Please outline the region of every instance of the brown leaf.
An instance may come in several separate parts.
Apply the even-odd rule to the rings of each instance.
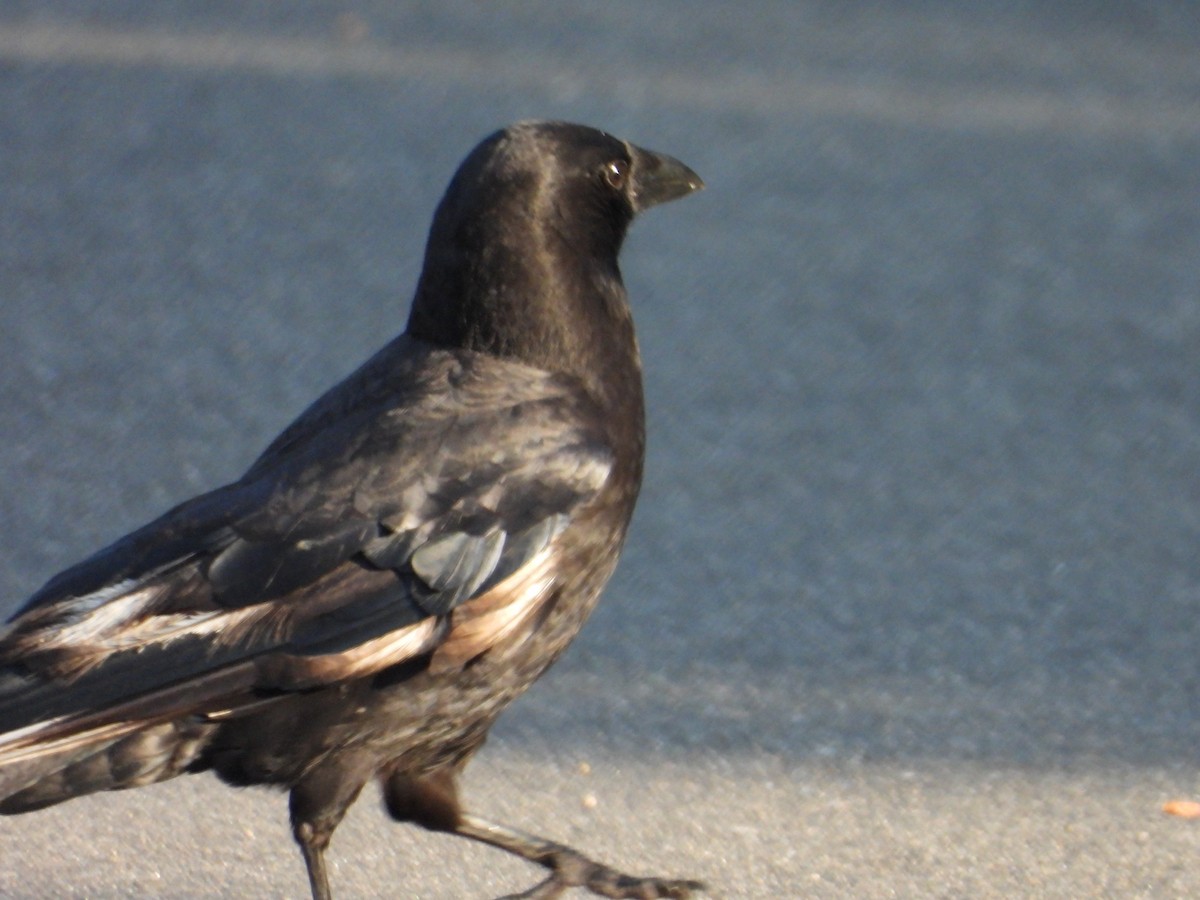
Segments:
[[[1164,804],[1162,809],[1164,813],[1182,818],[1193,819],[1200,818],[1200,802],[1189,800],[1172,800]]]

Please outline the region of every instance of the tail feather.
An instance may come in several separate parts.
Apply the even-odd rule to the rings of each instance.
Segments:
[[[0,770],[0,814],[22,813],[38,809],[93,792],[137,787],[168,779],[186,771],[202,751],[207,739],[217,726],[196,718],[149,725],[142,723],[120,723],[65,737],[7,762]]]
[[[242,663],[209,673],[202,681],[172,685],[101,710],[77,712],[19,727],[0,735],[0,814],[23,813],[92,792],[135,787],[171,778],[186,771],[200,755],[208,738],[219,725],[204,716],[204,703],[210,696],[235,697],[249,686],[253,677],[253,663]]]

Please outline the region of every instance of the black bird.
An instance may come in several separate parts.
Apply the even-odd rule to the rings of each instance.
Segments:
[[[95,791],[130,788],[209,769],[233,785],[267,784],[289,789],[291,821],[316,900],[331,897],[323,855],[339,822],[366,783],[378,778],[391,817],[490,844],[548,868],[551,875],[522,897],[552,897],[575,885],[607,897],[685,897],[702,887],[695,881],[625,876],[564,846],[472,816],[460,807],[455,780],[501,711],[559,656],[587,618],[616,564],[643,476],[644,417],[640,361],[617,255],[635,214],[703,187],[700,178],[682,163],[587,127],[559,122],[522,122],[489,136],[462,162],[436,212],[406,331],[317,401],[276,438],[238,481],[185,503],[52,579],[21,608],[0,635],[0,813],[25,813]]]

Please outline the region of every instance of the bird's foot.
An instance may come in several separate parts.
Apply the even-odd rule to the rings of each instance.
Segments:
[[[630,876],[595,861],[567,846],[464,813],[453,831],[458,834],[507,851],[551,870],[549,878],[525,892],[507,897],[500,900],[553,900],[569,888],[580,887],[602,897],[635,900],[684,900],[705,889],[704,883],[693,880]]]
[[[693,880],[630,876],[593,860],[570,848],[560,845],[547,850],[536,862],[552,870],[551,876],[528,891],[506,897],[500,900],[551,900],[558,897],[569,888],[580,887],[602,897],[635,900],[658,900],[663,897],[672,900],[686,900],[704,889],[704,883]]]

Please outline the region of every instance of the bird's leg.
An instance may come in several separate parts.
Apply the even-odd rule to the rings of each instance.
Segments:
[[[507,900],[551,900],[570,887],[581,887],[603,897],[642,900],[653,898],[687,898],[705,887],[698,881],[629,876],[590,859],[572,848],[464,813],[459,804],[455,780],[456,770],[443,771],[416,778],[395,771],[383,778],[384,795],[389,813],[397,820],[412,822],[431,830],[460,835],[506,851],[551,870],[551,876],[533,888]]]
[[[349,807],[357,797],[370,774],[365,765],[356,765],[357,760],[342,758],[333,763],[316,768],[293,787],[290,796],[290,811],[294,837],[299,845],[306,864],[313,900],[332,900],[324,854],[336,829]]]
[[[324,857],[324,852],[329,842],[329,835],[325,835],[323,841],[319,839],[312,827],[306,823],[294,828],[295,838],[299,844],[307,869],[312,900],[332,900]]]
[[[468,814],[463,814],[453,833],[499,848],[551,870],[552,874],[548,879],[528,891],[512,897],[530,900],[547,900],[558,896],[568,887],[582,887],[602,897],[641,900],[653,898],[686,898],[704,889],[703,883],[691,880],[630,876],[590,859],[572,848]]]

